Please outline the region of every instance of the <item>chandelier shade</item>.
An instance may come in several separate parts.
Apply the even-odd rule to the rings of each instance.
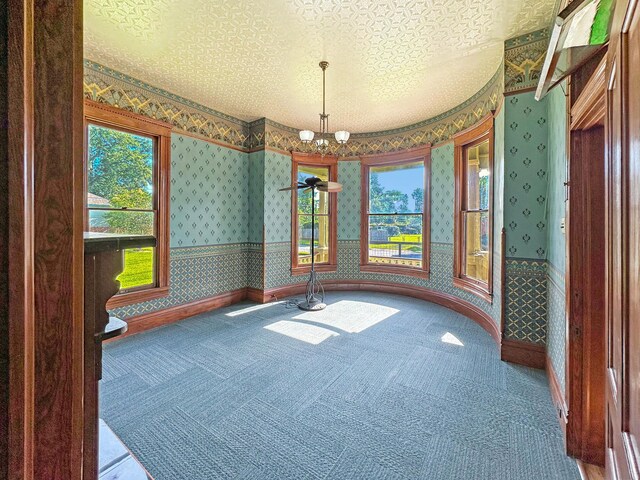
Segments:
[[[347,131],[336,131],[334,135],[337,142],[342,145],[342,144],[346,144],[349,139],[350,135],[351,134]]]
[[[312,141],[314,137],[314,132],[310,130],[303,130],[299,132],[299,134],[300,140],[305,143],[308,143]]]

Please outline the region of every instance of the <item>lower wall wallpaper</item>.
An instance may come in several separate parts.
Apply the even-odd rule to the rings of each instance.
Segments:
[[[227,292],[247,287],[247,277],[250,249],[248,243],[194,247],[174,248],[170,249],[170,296],[114,309],[112,313],[121,318],[126,319],[137,315],[167,308],[218,295]]]

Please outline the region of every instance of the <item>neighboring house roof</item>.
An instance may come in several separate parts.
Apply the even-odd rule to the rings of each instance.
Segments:
[[[109,200],[104,198],[88,192],[87,197],[87,205],[92,206],[109,206]]]

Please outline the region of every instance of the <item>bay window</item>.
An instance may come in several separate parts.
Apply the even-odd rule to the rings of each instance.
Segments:
[[[429,271],[430,208],[429,193],[430,163],[430,147],[424,147],[419,149],[384,155],[366,156],[362,157],[361,186],[362,203],[361,226],[361,271],[403,274],[427,278]]]
[[[315,197],[310,190],[292,190],[292,243],[291,258],[293,274],[303,274],[309,272],[311,267],[311,246],[312,232],[314,239],[314,256],[316,271],[335,271],[337,263],[337,193],[315,191]],[[310,155],[299,153],[294,153],[292,159],[292,182],[305,182],[306,178],[317,177],[326,181],[337,181],[337,158],[330,156]],[[315,211],[312,217],[312,201]]]
[[[490,116],[475,127],[459,134],[454,138],[455,152],[455,191],[454,246],[454,285],[476,294],[489,301],[492,293],[493,231],[492,205],[493,201],[493,116]]]

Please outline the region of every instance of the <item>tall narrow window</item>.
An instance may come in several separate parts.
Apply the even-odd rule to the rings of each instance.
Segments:
[[[417,150],[378,156],[366,156],[362,158],[361,270],[383,273],[393,273],[427,277],[429,270],[429,240],[430,236],[429,195],[430,147]]]
[[[120,293],[109,301],[108,307],[113,308],[168,295],[169,207],[169,182],[170,126],[161,122],[103,105],[87,101],[85,105],[85,140],[86,144],[85,161],[85,230],[105,233],[154,235],[157,240],[156,248],[129,249],[124,251],[124,271],[119,275]]]
[[[493,192],[493,115],[476,127],[455,137],[455,174],[456,196],[454,262],[454,285],[472,292],[490,301],[492,290],[492,271],[493,223],[492,214]]]
[[[292,274],[302,274],[310,271],[311,263],[311,242],[313,233],[315,267],[317,271],[335,271],[337,262],[337,228],[336,193],[331,193],[316,191],[314,197],[311,191],[301,190],[292,191]],[[315,177],[328,181],[337,181],[337,158],[328,156],[308,155],[294,153],[293,157],[292,178],[294,182],[305,182],[306,178]]]

